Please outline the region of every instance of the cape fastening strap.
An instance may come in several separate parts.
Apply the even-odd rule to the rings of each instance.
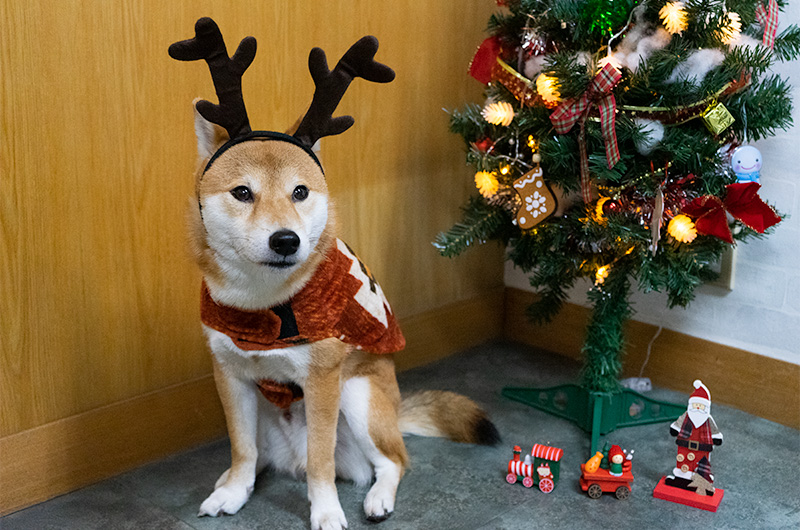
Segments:
[[[286,134],[274,131],[252,131],[244,135],[239,136],[230,140],[220,147],[211,157],[202,173],[206,173],[216,160],[226,151],[234,146],[247,141],[271,141],[271,140],[288,142],[301,148],[312,158],[324,175],[324,170],[319,160],[312,149],[294,137]]]

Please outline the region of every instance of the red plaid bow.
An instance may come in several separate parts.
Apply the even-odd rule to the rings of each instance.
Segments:
[[[759,23],[764,27],[763,44],[773,50],[778,24],[778,12],[779,10],[777,0],[769,0],[766,10],[761,2],[756,9],[756,17]]]
[[[565,101],[558,106],[554,112],[550,115],[550,119],[558,133],[564,134],[570,131],[577,122],[580,128],[579,141],[581,164],[581,179],[582,195],[585,203],[591,203],[591,190],[588,163],[588,158],[585,142],[585,122],[592,105],[597,105],[600,114],[601,130],[605,144],[607,161],[610,170],[620,159],[615,129],[616,102],[612,90],[622,78],[621,72],[610,64],[606,64],[590,83],[586,91],[580,98]]]
[[[734,244],[727,218],[726,212],[758,233],[762,233],[768,228],[778,223],[781,219],[770,206],[765,203],[757,194],[760,184],[753,182],[747,183],[737,183],[726,186],[727,192],[724,202],[715,196],[704,196],[696,198],[681,211],[686,215],[695,218],[695,227],[699,233],[715,236],[729,243]]]

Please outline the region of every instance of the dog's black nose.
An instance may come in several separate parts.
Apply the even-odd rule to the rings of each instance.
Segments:
[[[278,254],[284,256],[288,256],[294,254],[300,246],[300,238],[295,232],[288,230],[279,230],[271,235],[269,239],[269,245],[272,250]]]

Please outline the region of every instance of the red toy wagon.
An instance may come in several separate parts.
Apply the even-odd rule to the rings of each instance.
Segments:
[[[615,475],[610,469],[598,467],[603,455],[599,452],[586,463],[581,465],[581,472],[580,485],[582,490],[586,492],[591,499],[599,499],[603,493],[614,493],[617,499],[622,500],[626,499],[630,496],[632,484],[634,480],[631,463],[633,450],[623,459],[618,460],[620,473]]]
[[[629,497],[631,492],[631,485],[634,479],[633,475],[630,470],[624,471],[621,477],[617,477],[609,474],[608,469],[599,469],[593,473],[587,472],[584,468],[585,464],[581,464],[581,469],[582,475],[580,479],[580,483],[582,490],[586,492],[590,498],[597,499],[604,493],[614,493],[617,499],[623,500]]]

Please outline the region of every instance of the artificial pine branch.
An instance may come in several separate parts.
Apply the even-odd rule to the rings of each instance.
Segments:
[[[746,135],[752,142],[774,135],[777,129],[785,130],[792,126],[792,104],[790,94],[791,88],[787,81],[776,75],[771,75],[755,83],[750,90],[734,95],[730,101],[730,108],[740,113],[741,119],[733,125],[733,129],[744,136],[746,123]]]
[[[787,61],[796,59],[800,54],[800,27],[795,25],[791,25],[784,30],[781,34],[776,37],[774,45],[774,53],[777,58],[782,61]]]
[[[580,96],[585,90],[591,80],[588,74],[586,66],[580,63],[576,54],[571,52],[557,52],[547,57],[547,65],[545,71],[549,75],[558,78],[559,92],[563,100]]]
[[[747,72],[756,77],[763,75],[773,64],[773,52],[765,47],[757,47],[753,48],[745,46],[736,46],[726,56],[723,63],[726,72],[730,78],[743,71]]]
[[[462,111],[455,110],[450,113],[450,131],[463,137],[467,143],[474,142],[483,137],[489,136],[492,132],[492,126],[485,121],[481,114],[481,107],[475,104],[468,104]]]
[[[493,207],[480,197],[472,197],[463,209],[463,217],[461,222],[456,224],[449,230],[438,235],[433,245],[444,257],[455,257],[476,244],[480,244],[492,238],[497,237],[510,222],[510,217],[505,210]]]
[[[575,283],[575,279],[568,277],[565,283],[560,283],[554,282],[537,291],[538,298],[526,310],[526,315],[531,322],[536,325],[542,325],[552,321],[559,312],[568,298],[567,290]]]

